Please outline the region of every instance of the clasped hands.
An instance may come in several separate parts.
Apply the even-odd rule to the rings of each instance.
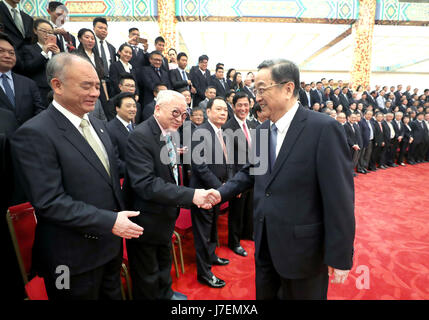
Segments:
[[[207,190],[201,189],[195,189],[193,200],[193,202],[198,208],[202,208],[207,210],[212,208],[215,205],[221,202],[221,197],[220,192],[214,189]]]

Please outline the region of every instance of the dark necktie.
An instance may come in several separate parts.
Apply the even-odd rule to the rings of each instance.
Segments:
[[[271,125],[270,136],[270,153],[269,151],[270,159],[270,172],[272,172],[275,162],[276,158],[276,154],[277,136],[277,128],[275,124],[274,123]]]
[[[159,76],[160,78],[161,76],[160,68],[155,68],[156,71]]]
[[[15,96],[13,91],[10,85],[9,84],[8,77],[6,74],[2,74],[1,79],[2,77],[2,82],[5,93],[12,105],[13,106],[15,107]]]
[[[186,73],[183,69],[182,71],[182,78],[185,82],[186,81],[188,80],[186,74]]]
[[[108,63],[105,50],[103,44],[103,40],[100,40],[100,45],[101,57],[103,62],[103,66],[104,74],[106,77],[110,74],[109,73]]]

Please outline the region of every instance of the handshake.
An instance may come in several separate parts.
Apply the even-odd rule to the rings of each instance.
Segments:
[[[207,210],[212,208],[215,205],[221,202],[221,197],[220,192],[214,189],[207,190],[201,189],[195,189],[193,200],[193,202],[198,208],[202,208]]]

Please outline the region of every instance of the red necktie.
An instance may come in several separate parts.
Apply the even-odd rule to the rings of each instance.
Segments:
[[[247,123],[243,122],[243,130],[245,134],[246,139],[250,148],[251,144],[251,143],[248,133],[246,126],[246,124]]]
[[[379,124],[381,132],[383,132],[382,124],[380,121]]]

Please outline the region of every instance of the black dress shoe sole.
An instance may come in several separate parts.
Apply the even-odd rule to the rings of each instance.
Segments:
[[[229,260],[228,260],[224,262],[217,261],[213,262],[212,261],[212,265],[224,266],[229,264]]]
[[[197,277],[197,281],[202,284],[206,285],[213,288],[221,288],[225,286],[226,285],[225,281],[218,279],[218,280],[222,281],[222,282],[215,284],[208,280],[203,278]]]

